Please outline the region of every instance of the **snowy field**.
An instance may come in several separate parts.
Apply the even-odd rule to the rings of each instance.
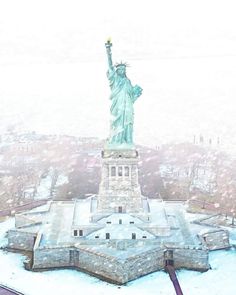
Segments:
[[[120,287],[103,282],[98,279],[74,270],[60,270],[37,273],[26,271],[23,267],[24,258],[21,254],[9,253],[4,251],[0,251],[0,283],[16,289],[22,292],[26,295],[40,295],[59,294],[57,295],[72,294],[108,295],[112,294],[119,295],[175,295],[172,284],[167,274],[161,271],[151,274],[129,283],[125,286]],[[229,251],[216,251],[210,253],[210,262],[212,269],[204,273],[184,270],[178,271],[178,276],[184,295],[236,295],[235,275],[236,271],[236,250]],[[10,219],[0,224],[0,245],[2,246],[7,242],[4,237],[6,230],[14,226],[14,219]]]

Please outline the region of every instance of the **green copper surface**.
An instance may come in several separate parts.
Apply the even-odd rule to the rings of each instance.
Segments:
[[[108,148],[123,148],[125,149],[133,147],[133,133],[134,113],[134,109],[133,105],[136,100],[142,93],[142,88],[137,85],[133,86],[129,80],[126,75],[126,64],[122,63],[118,64],[115,67],[112,62],[112,58],[111,49],[112,44],[109,40],[105,45],[106,45],[107,54],[108,58],[108,64],[109,66],[107,74],[110,84],[111,93],[110,97],[111,101],[110,113],[111,113],[110,135],[108,143]]]

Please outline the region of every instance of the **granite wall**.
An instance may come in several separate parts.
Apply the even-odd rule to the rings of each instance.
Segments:
[[[9,230],[8,233],[8,248],[11,249],[18,250],[31,251],[33,250],[36,238],[37,237],[37,233],[21,232],[17,230]]]
[[[61,248],[54,248],[35,249],[34,254],[34,258],[33,269],[44,269],[62,267],[75,267],[88,273],[92,274],[108,281],[117,283],[118,284],[123,284],[129,281],[164,268],[165,266],[166,258],[165,254],[167,250],[159,249],[155,249],[134,255],[125,259],[120,259],[117,255],[117,257],[102,253],[86,247],[78,249],[69,247]],[[172,249],[167,251],[173,251],[173,262],[175,268],[185,268],[204,271],[209,269],[208,258],[208,251],[201,249],[191,249],[187,248],[185,249]]]

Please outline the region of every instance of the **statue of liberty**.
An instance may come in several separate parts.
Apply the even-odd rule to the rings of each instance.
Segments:
[[[106,44],[105,43],[108,59],[108,66],[109,66],[107,74],[110,83],[111,93],[110,97],[111,101],[111,106],[110,110],[111,114],[111,121],[109,142],[109,146],[115,148],[119,147],[128,148],[133,146],[133,132],[134,114],[134,110],[133,105],[136,100],[142,93],[142,88],[137,85],[133,86],[129,80],[126,75],[126,63],[119,63],[114,66],[112,60],[111,48],[112,44],[109,39]]]

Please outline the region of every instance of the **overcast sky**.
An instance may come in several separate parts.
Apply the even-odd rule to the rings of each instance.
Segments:
[[[77,135],[107,137],[109,130],[109,89],[106,77],[107,64],[104,44],[108,36],[112,38],[114,61],[124,60],[130,64],[127,74],[133,84],[138,84],[144,89],[143,94],[135,104],[135,141],[139,143],[155,144],[165,140],[190,140],[194,134],[202,134],[209,138],[220,136],[225,145],[232,146],[236,143],[236,126],[235,122],[236,106],[236,22],[234,1],[217,1],[135,0],[96,0],[77,1],[69,0],[29,0],[0,0],[0,103],[1,113],[0,120],[2,132],[10,122],[17,123],[20,128],[49,133],[67,133]]]

